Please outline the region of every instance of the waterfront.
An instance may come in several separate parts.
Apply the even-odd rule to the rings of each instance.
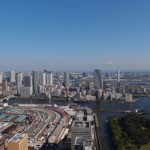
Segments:
[[[129,110],[134,111],[136,109],[141,109],[147,111],[149,111],[150,105],[150,99],[147,97],[139,97],[137,98],[138,100],[134,103],[128,103],[110,102],[98,102],[86,103],[82,103],[80,104],[81,106],[90,107],[95,110],[95,109],[99,109],[102,108],[108,110]],[[113,146],[112,141],[110,134],[108,130],[107,122],[107,118],[111,116],[120,116],[124,115],[124,113],[112,112],[97,112],[97,114],[100,126],[99,131],[99,133],[103,149],[104,150],[113,150]]]
[[[150,105],[150,99],[147,97],[139,97],[137,98],[138,100],[134,103],[128,103],[110,102],[88,102],[83,103],[79,102],[78,104],[82,106],[89,107],[93,109],[93,110],[103,108],[103,109],[116,110],[128,110],[141,109],[147,111],[149,111]],[[102,144],[103,150],[113,150],[112,141],[112,140],[108,131],[107,124],[107,119],[108,117],[118,115],[116,116],[124,115],[124,113],[106,112],[97,112],[97,114],[100,126],[99,130],[101,142]],[[39,101],[35,100],[26,100],[20,99],[22,100],[16,99],[14,99],[9,101],[10,104],[16,103],[20,103],[39,104],[48,104],[51,102],[52,104],[63,105],[67,105],[68,103],[68,101],[58,101],[40,100]]]

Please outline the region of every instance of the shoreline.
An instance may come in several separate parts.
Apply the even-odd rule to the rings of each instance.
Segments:
[[[29,101],[34,100],[40,101],[49,100],[54,102],[55,101],[62,101],[63,103],[63,101],[75,103],[120,103],[124,104],[129,103],[137,103],[135,102],[139,101],[139,99],[135,99],[131,101],[127,101],[115,100],[79,100],[73,101],[75,100],[62,99],[64,98],[60,99],[57,99],[53,98],[55,99],[51,98],[53,99],[43,98],[26,98],[20,97],[17,97],[9,99],[12,100],[16,100],[14,99],[19,100],[25,100]],[[146,96],[141,96],[144,97]]]

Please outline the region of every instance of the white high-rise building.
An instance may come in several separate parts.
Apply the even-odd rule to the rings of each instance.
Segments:
[[[40,85],[45,86],[46,84],[46,74],[44,73],[40,73],[40,78],[39,79]]]
[[[41,85],[39,85],[38,88],[38,94],[44,93],[45,91],[45,87]]]
[[[16,82],[15,73],[16,72],[12,70],[11,72],[10,70],[10,81],[11,83]]]
[[[53,74],[54,73],[50,72],[46,74],[46,85],[53,85]]]
[[[120,72],[121,71],[117,70],[117,83],[121,82],[120,81]]]
[[[22,78],[22,73],[20,72],[18,73],[17,74],[17,93],[20,94],[20,90],[23,85],[22,84],[23,76]]]
[[[103,89],[103,75],[101,70],[96,69],[95,71],[94,69],[94,87],[97,89]]]

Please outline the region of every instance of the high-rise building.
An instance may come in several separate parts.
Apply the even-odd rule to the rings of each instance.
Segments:
[[[121,82],[120,81],[120,72],[121,71],[117,70],[117,83]]]
[[[40,84],[40,72],[36,71],[33,71],[33,92],[37,94],[38,92],[38,87]]]
[[[3,79],[2,82],[2,89],[3,91],[7,91],[8,89],[8,84],[6,79]]]
[[[65,86],[69,86],[70,82],[70,77],[68,72],[64,72],[64,82]]]
[[[88,77],[89,76],[88,72],[83,72],[82,75],[82,77]]]
[[[10,81],[11,83],[16,82],[15,73],[16,72],[12,70],[11,72],[10,70]]]
[[[26,134],[16,134],[13,138],[8,141],[8,150],[28,150],[28,135]]]
[[[46,84],[46,74],[44,73],[40,73],[39,82],[40,85],[45,86]]]
[[[121,71],[117,70],[117,87],[116,85],[117,88],[116,89],[119,94],[120,90],[120,72]]]
[[[48,72],[46,75],[46,85],[53,85],[53,73],[52,72]]]
[[[20,71],[18,74],[17,72],[17,93],[20,94],[20,90],[23,85],[22,84],[22,79],[23,81],[22,74]]]
[[[44,93],[45,91],[45,87],[41,85],[39,85],[38,88],[38,94]]]
[[[21,97],[27,97],[27,98],[31,96],[32,94],[32,87],[21,87],[20,89],[20,93]]]
[[[31,74],[24,76],[23,79],[23,83],[24,87],[32,87],[33,86],[32,83],[32,78]]]
[[[94,87],[97,89],[103,89],[103,75],[101,70],[96,69],[95,71],[94,69]]]
[[[20,93],[21,97],[30,97],[32,94],[33,86],[32,82],[32,78],[31,74],[27,74],[29,75],[25,75],[23,78],[23,87],[20,88]]]

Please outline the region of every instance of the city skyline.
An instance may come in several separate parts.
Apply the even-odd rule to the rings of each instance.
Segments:
[[[148,1],[133,0],[132,3],[130,0],[124,1],[96,1],[83,0],[81,1],[61,1],[53,2],[47,0],[43,2],[38,0],[21,2],[16,0],[12,1],[0,1],[0,20],[1,18],[0,31],[1,34],[0,39],[0,71],[7,70],[41,70],[45,69],[54,70],[92,70],[96,68],[107,70],[150,70],[150,64],[149,57],[150,51],[149,36],[150,32],[149,27],[150,22],[149,17],[150,12],[149,7],[150,2]]]

